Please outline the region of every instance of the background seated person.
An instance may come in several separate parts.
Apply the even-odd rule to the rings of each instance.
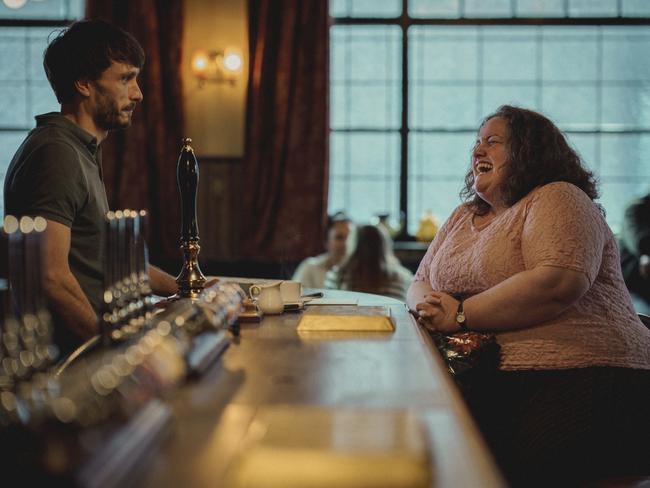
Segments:
[[[338,212],[329,218],[325,238],[325,246],[326,252],[320,255],[313,257],[308,257],[300,263],[291,280],[300,281],[304,287],[317,288],[324,288],[325,275],[328,270],[342,261],[348,252],[348,239],[352,230],[354,229],[354,225],[348,216],[342,212]]]
[[[432,242],[417,271],[408,293],[408,304],[422,326],[446,333],[468,329],[495,333],[501,348],[500,365],[491,380],[480,384],[470,408],[504,473],[513,486],[578,486],[597,477],[648,470],[650,427],[650,330],[641,323],[633,307],[622,276],[615,237],[605,221],[601,207],[593,201],[598,196],[595,179],[555,125],[540,113],[505,105],[481,123],[462,194],[465,202],[456,208]]]
[[[650,194],[631,202],[626,208],[619,240],[621,265],[625,282],[631,294],[634,306],[639,313],[650,314]]]
[[[390,237],[383,228],[371,225],[366,225],[359,228],[356,234],[356,244],[352,253],[340,266],[336,266],[327,272],[325,282],[325,288],[348,290],[384,295],[404,301],[413,276],[409,270],[402,266],[392,252],[392,242]]]

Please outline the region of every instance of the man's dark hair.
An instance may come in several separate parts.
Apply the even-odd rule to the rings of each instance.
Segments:
[[[44,69],[59,103],[67,103],[73,100],[76,90],[74,85],[76,81],[81,79],[94,80],[98,79],[103,71],[110,67],[112,61],[125,63],[138,68],[142,68],[145,58],[144,52],[136,39],[130,34],[121,29],[102,20],[93,19],[75,22],[67,28],[59,32],[57,36],[50,42],[44,53]]]
[[[507,177],[504,183],[503,193],[506,205],[512,206],[536,187],[549,183],[562,181],[570,183],[581,189],[593,200],[598,197],[597,182],[594,174],[586,169],[579,154],[569,145],[561,131],[548,118],[534,111],[507,105],[503,105],[495,112],[482,120],[481,127],[490,119],[497,117],[503,118],[507,123],[509,134],[507,149]],[[474,178],[471,166],[465,177],[465,185],[460,194],[462,199],[480,216],[489,211],[490,205],[477,195],[473,188]]]

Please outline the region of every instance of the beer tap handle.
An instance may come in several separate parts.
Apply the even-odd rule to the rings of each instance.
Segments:
[[[182,270],[176,280],[179,288],[178,297],[197,299],[205,284],[206,280],[200,269],[198,261],[198,254],[200,250],[198,230],[196,205],[199,175],[199,167],[191,145],[191,139],[185,137],[177,165],[177,179],[181,198],[182,214],[182,220],[180,246],[184,257],[184,262]]]
[[[178,160],[177,169],[177,181],[181,198],[182,215],[181,236],[181,242],[194,241],[199,241],[197,218],[196,213],[196,204],[199,175],[199,167],[191,145],[191,139],[185,138],[183,141],[183,146]]]

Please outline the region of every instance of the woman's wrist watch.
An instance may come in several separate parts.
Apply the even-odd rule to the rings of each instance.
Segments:
[[[463,307],[464,300],[460,297],[458,307],[456,312],[455,319],[456,323],[462,331],[470,331],[467,325],[465,313]]]

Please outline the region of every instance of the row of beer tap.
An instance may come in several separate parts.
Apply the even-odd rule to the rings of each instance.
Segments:
[[[39,431],[45,423],[64,425],[76,432],[112,419],[124,419],[140,408],[144,401],[157,397],[163,391],[179,382],[188,374],[191,364],[188,358],[195,343],[209,332],[223,334],[235,324],[242,308],[244,293],[236,283],[221,282],[203,290],[196,300],[175,300],[165,308],[155,306],[159,299],[153,295],[149,281],[149,261],[146,241],[147,211],[119,210],[107,213],[105,222],[103,307],[100,316],[100,333],[95,345],[74,361],[74,354],[60,359],[54,340],[54,326],[43,291],[43,242],[47,226],[45,218],[7,216],[4,221],[4,232],[8,246],[8,281],[1,293],[3,312],[0,316],[0,430],[9,426],[21,425],[31,431]]]

